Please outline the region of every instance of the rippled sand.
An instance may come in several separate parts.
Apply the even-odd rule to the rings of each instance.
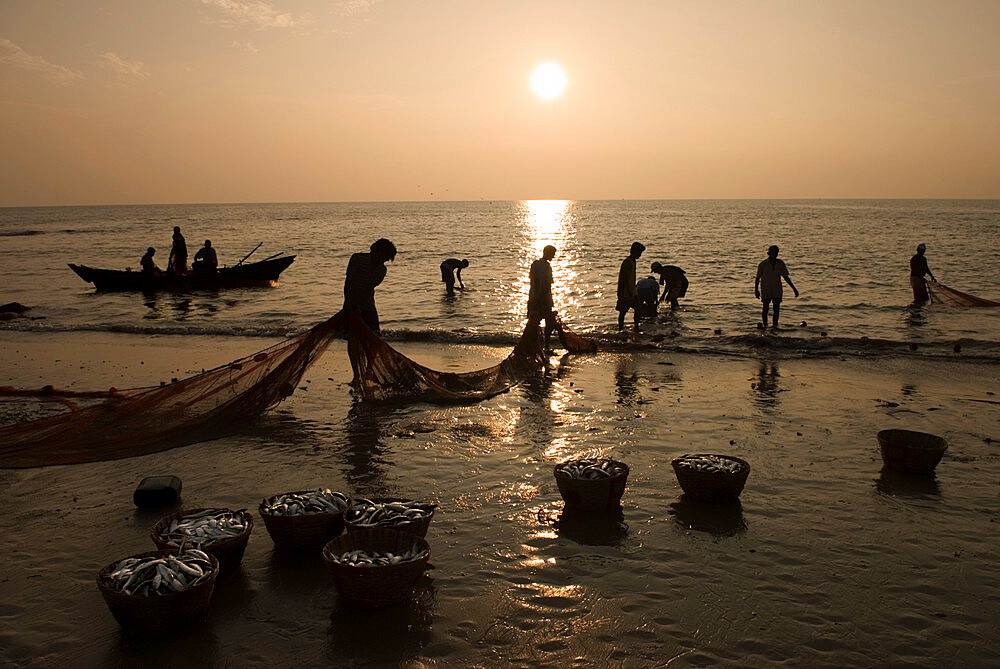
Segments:
[[[486,402],[457,407],[352,405],[343,345],[332,347],[297,393],[246,434],[129,460],[0,473],[4,559],[0,561],[0,664],[29,665],[72,661],[76,666],[167,665],[300,666],[748,666],[997,665],[1000,661],[1000,556],[996,542],[1000,502],[1000,370],[995,366],[863,359],[766,361],[637,351],[557,360],[548,376]],[[255,509],[262,496],[323,485],[359,496],[399,495],[441,504],[428,534],[433,566],[409,605],[373,612],[342,607],[322,563],[277,555],[261,522],[255,526],[240,574],[219,584],[205,624],[168,639],[149,642],[124,635],[108,612],[93,581],[99,568],[113,560],[153,548],[147,530],[165,511],[136,511],[130,496],[141,477],[169,473],[183,479],[183,504]],[[0,354],[4,382],[22,386],[124,387],[168,381],[264,347],[269,341],[99,335],[6,335]],[[586,514],[565,512],[552,473],[552,465],[571,456],[610,455],[632,466],[621,513]],[[753,468],[739,506],[706,506],[683,497],[669,462],[686,452],[730,453],[749,460]],[[874,433],[889,426],[929,431],[947,437],[952,445],[931,479],[882,472]],[[418,344],[402,350],[429,365],[457,371],[484,365],[507,351]]]

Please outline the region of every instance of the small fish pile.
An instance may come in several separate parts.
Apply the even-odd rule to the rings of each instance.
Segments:
[[[284,493],[262,501],[261,511],[270,515],[301,515],[325,513],[340,513],[349,507],[350,501],[347,496],[339,492],[333,492],[329,489],[320,489],[315,491],[294,493]]]
[[[426,551],[419,550],[416,544],[404,553],[382,552],[376,551],[368,552],[361,549],[357,549],[338,555],[327,557],[332,561],[342,565],[359,566],[380,566],[392,564],[398,564],[417,559],[425,555]]]
[[[128,595],[149,596],[168,594],[181,591],[199,584],[208,579],[213,571],[212,562],[207,554],[195,548],[182,548],[177,555],[169,555],[162,557],[128,558],[118,563],[103,581],[114,590]]]
[[[408,522],[420,521],[433,515],[435,504],[425,504],[412,501],[398,501],[378,503],[362,498],[355,500],[354,505],[344,514],[345,521],[353,525],[361,527],[393,526]]]
[[[248,524],[246,509],[231,511],[223,509],[208,509],[203,511],[179,517],[171,521],[170,525],[160,534],[161,540],[170,545],[179,546],[185,542],[190,542],[196,545],[204,545],[238,536],[245,532]]]
[[[685,468],[707,473],[722,473],[735,474],[743,470],[743,465],[738,461],[733,459],[712,455],[689,455],[678,458],[678,465]]]
[[[624,464],[608,459],[579,459],[559,464],[555,469],[556,473],[577,479],[585,479],[594,480],[612,478],[627,472],[627,468]]]

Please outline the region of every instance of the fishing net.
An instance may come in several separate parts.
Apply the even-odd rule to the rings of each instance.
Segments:
[[[948,287],[942,284],[935,282],[927,282],[929,296],[932,303],[947,304],[954,306],[967,307],[996,307],[1000,306],[1000,302],[991,301],[968,294]]]
[[[235,433],[292,393],[309,367],[327,348],[333,339],[346,337],[355,378],[353,384],[363,399],[415,396],[425,401],[460,401],[481,399],[507,390],[543,364],[537,324],[529,324],[511,354],[502,363],[486,369],[464,373],[439,372],[423,366],[402,355],[377,336],[352,312],[342,312],[298,336],[218,368],[160,387],[90,392],[60,391],[49,386],[37,391],[0,387],[0,398],[30,397],[63,404],[70,411],[47,418],[0,427],[0,468],[18,468],[120,459],[157,452]],[[594,350],[591,343],[571,333],[564,345],[572,351]],[[77,399],[99,403],[81,407]]]

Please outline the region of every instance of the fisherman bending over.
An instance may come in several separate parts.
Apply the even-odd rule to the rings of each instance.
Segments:
[[[456,276],[459,284],[459,288],[464,290],[464,285],[461,278],[461,269],[469,267],[469,261],[466,259],[459,260],[454,258],[449,258],[441,263],[440,267],[442,275],[442,280],[446,285],[446,291],[448,295],[454,294],[454,287]]]
[[[387,273],[386,262],[394,260],[397,250],[393,243],[387,239],[381,238],[371,244],[369,253],[356,253],[351,256],[347,267],[344,288],[344,309],[356,310],[362,319],[375,333],[380,334],[380,324],[374,297],[375,288],[382,283]]]
[[[679,308],[678,298],[685,296],[689,283],[684,270],[677,266],[671,265],[663,265],[658,262],[653,262],[651,266],[651,270],[660,275],[659,283],[664,286],[663,293],[658,302],[669,301],[673,311]]]
[[[656,278],[652,276],[648,276],[636,282],[636,290],[638,302],[637,313],[641,310],[641,317],[655,318],[657,311],[657,299],[659,292],[659,286]]]
[[[216,251],[211,245],[211,241],[206,239],[203,247],[196,252],[192,266],[192,270],[211,273],[217,271],[218,263]]]

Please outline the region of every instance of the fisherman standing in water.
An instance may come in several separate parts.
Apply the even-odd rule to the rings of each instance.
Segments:
[[[549,349],[550,336],[552,331],[556,326],[552,293],[553,275],[550,263],[556,253],[556,248],[550,244],[543,248],[542,257],[533,262],[529,271],[529,293],[527,309],[529,325],[536,324],[544,319],[545,323],[544,340],[545,350]]]
[[[929,295],[925,275],[929,275],[932,280],[936,281],[928,266],[927,260],[925,256],[926,245],[922,243],[917,246],[915,255],[910,258],[910,282],[913,293],[915,304],[921,304],[926,303],[929,299]]]
[[[616,309],[619,313],[618,318],[618,327],[621,331],[624,327],[624,318],[629,309],[633,309],[634,327],[638,330],[639,315],[638,310],[639,301],[636,289],[636,262],[646,248],[639,242],[632,243],[629,256],[622,262],[618,276],[617,297]]]
[[[442,275],[442,280],[446,285],[446,291],[448,295],[453,295],[456,276],[459,284],[459,288],[464,290],[464,285],[461,278],[461,269],[469,267],[469,261],[466,259],[459,260],[454,258],[449,258],[441,263],[440,267]]]
[[[188,254],[185,240],[178,225],[173,228],[172,245],[168,260],[168,271],[177,274],[182,274],[187,273],[187,258]]]
[[[799,297],[799,292],[790,279],[787,268],[782,260],[778,259],[779,246],[773,245],[768,248],[768,257],[759,264],[755,280],[755,296],[762,301],[762,323],[757,327],[766,328],[769,306],[773,301],[773,327],[777,329],[783,292],[782,279],[793,289],[795,297]]]
[[[387,271],[385,262],[394,260],[397,250],[393,243],[387,239],[381,238],[371,244],[369,253],[356,253],[351,256],[347,267],[344,288],[344,309],[356,310],[365,324],[377,334],[380,334],[380,324],[374,298],[374,289],[384,281]]]

